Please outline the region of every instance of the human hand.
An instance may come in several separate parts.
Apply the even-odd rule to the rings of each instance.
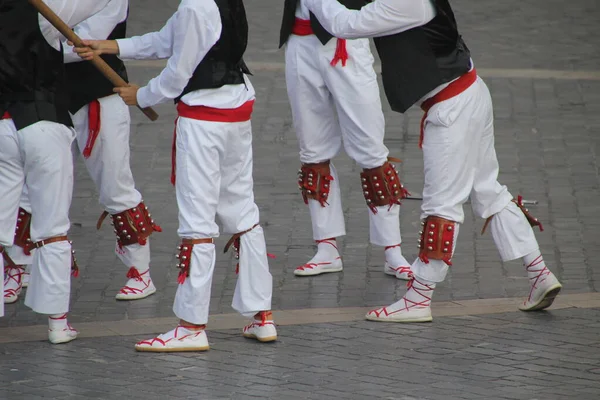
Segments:
[[[138,106],[137,99],[137,93],[140,87],[134,84],[130,84],[129,86],[121,87],[115,87],[113,90],[114,92],[119,94],[119,95],[127,105],[134,106]]]

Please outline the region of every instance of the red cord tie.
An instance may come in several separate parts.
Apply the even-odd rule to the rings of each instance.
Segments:
[[[343,67],[345,67],[348,59],[349,58],[346,46],[346,40],[344,39],[340,39],[338,38],[337,40],[335,53],[333,58],[331,62],[331,66],[335,66],[340,60],[341,62]]]
[[[99,100],[93,100],[88,107],[88,124],[89,132],[85,147],[83,151],[83,155],[86,159],[90,157],[95,143],[99,134],[101,128],[100,105]]]

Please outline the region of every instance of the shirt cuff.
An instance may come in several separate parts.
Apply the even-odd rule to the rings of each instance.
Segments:
[[[136,97],[137,99],[138,104],[141,108],[145,108],[150,107],[156,105],[156,101],[153,101],[151,93],[147,85],[138,89]]]
[[[116,41],[119,48],[119,58],[124,59],[130,59],[135,58],[136,52],[135,44],[134,44],[133,40],[129,39],[117,39]]]

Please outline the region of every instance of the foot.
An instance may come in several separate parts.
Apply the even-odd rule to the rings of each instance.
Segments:
[[[536,311],[545,309],[551,306],[557,296],[561,290],[562,286],[553,273],[544,266],[536,277],[531,279],[532,285],[529,295],[519,307],[520,311]]]
[[[428,284],[418,281],[413,277],[408,283],[408,289],[406,294],[397,302],[389,306],[376,309],[369,311],[365,316],[367,320],[382,322],[415,323],[420,322],[431,322],[432,318],[430,305],[432,292],[435,287],[435,284]]]
[[[277,340],[277,332],[276,327],[272,319],[272,315],[270,311],[268,312],[263,311],[254,316],[253,322],[243,328],[243,337],[255,339],[261,342],[269,342]]]
[[[67,314],[62,315],[53,317],[49,317],[49,323],[48,336],[50,343],[55,344],[66,343],[76,339],[78,335],[78,331],[71,327],[71,326],[67,321]]]
[[[20,294],[22,290],[23,284],[23,275],[25,274],[25,270],[24,266],[19,265],[13,268],[10,267],[6,269],[4,280],[4,304],[11,304],[17,301]]]
[[[326,273],[339,272],[343,270],[343,266],[341,258],[337,249],[337,246],[335,238],[331,238],[331,239],[317,240],[318,250],[316,255],[307,263],[298,267],[294,271],[295,276],[311,276]]]
[[[196,326],[186,326],[179,325],[175,329],[151,339],[143,340],[139,342],[135,345],[135,350],[143,352],[176,352],[199,351],[205,351],[209,350],[209,345],[204,328],[199,328]]]
[[[150,277],[149,270],[147,270],[141,274],[139,272],[136,268],[132,266],[126,275],[129,279],[124,287],[119,292],[116,296],[116,300],[136,300],[145,298],[155,293],[156,289]]]
[[[410,280],[412,277],[412,271],[409,263],[402,254],[400,244],[397,245],[385,247],[385,253],[386,261],[384,267],[384,272],[385,274],[394,276],[398,279],[405,280]]]

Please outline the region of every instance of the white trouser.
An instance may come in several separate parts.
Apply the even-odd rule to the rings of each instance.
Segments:
[[[29,255],[25,254],[25,253],[21,247],[15,245],[7,249],[8,256],[13,260],[16,265],[31,265],[33,261],[33,255],[36,250],[32,250]],[[31,214],[31,204],[29,200],[29,194],[27,189],[27,185],[25,184],[21,195],[19,207],[23,209]]]
[[[18,209],[24,183],[27,184],[32,213],[31,230],[31,240],[35,242],[57,236],[67,235],[70,225],[68,214],[72,198],[73,176],[73,167],[70,147],[75,136],[73,130],[63,125],[46,121],[42,121],[17,131],[12,120],[1,120],[0,125],[0,190],[2,197],[0,204],[0,245],[9,246],[13,243]],[[36,250],[34,254],[29,286],[24,303],[36,312],[44,314],[56,314],[68,312],[69,306],[71,259],[71,246],[66,240],[48,244]]]
[[[340,151],[343,143],[346,152],[362,168],[375,168],[383,165],[387,160],[389,152],[383,141],[385,125],[376,74],[373,68],[374,59],[371,53],[368,39],[347,40],[346,44],[349,58],[345,67],[339,61],[335,67],[330,65],[338,41],[334,38],[324,46],[315,35],[303,36],[290,35],[285,52],[287,90],[292,110],[294,126],[300,148],[300,162],[305,163],[317,163],[333,159]],[[331,184],[327,208],[315,201],[310,200],[309,205],[313,228],[313,238],[317,240],[344,235],[345,230],[338,178],[332,163],[331,167],[334,180]],[[386,207],[381,207],[377,215],[370,214],[371,240],[373,244],[386,246],[400,244],[399,205],[388,212]]]
[[[91,154],[89,158],[82,157],[86,167],[99,192],[99,202],[108,213],[115,214],[133,208],[141,202],[142,196],[136,189],[130,166],[130,149],[129,145],[130,129],[130,115],[128,107],[117,94],[99,99],[100,109],[101,128]],[[134,244],[120,248],[117,244],[115,252],[127,268],[134,266],[141,272],[148,270],[150,259],[149,239],[146,245]],[[83,153],[89,135],[88,120],[89,106],[85,105],[72,116],[75,129],[79,152]]]
[[[464,220],[463,205],[470,197],[474,213],[482,219],[494,215],[490,226],[493,238],[503,260],[506,261],[522,257],[538,249],[538,243],[530,226],[522,212],[511,201],[513,197],[504,186],[497,181],[499,167],[494,146],[493,109],[490,93],[483,80],[477,78],[476,82],[462,93],[450,99],[434,105],[429,111],[426,119],[423,146],[424,168],[424,186],[421,219],[431,215],[441,217],[461,224]],[[426,264],[417,259],[412,267],[414,275],[433,282],[442,282],[445,278],[448,268],[442,261],[432,260]]]
[[[213,238],[219,236],[219,228],[214,218],[218,217],[225,233],[236,233],[248,230],[259,222],[259,210],[254,201],[252,171],[252,133],[250,121],[233,123],[209,122],[180,117],[177,123],[176,158],[176,194],[179,211],[179,226],[178,233],[181,238]],[[264,235],[262,227],[258,226],[241,237],[238,281],[235,290],[232,307],[245,316],[252,316],[261,310],[271,310],[272,277],[269,271]],[[215,261],[215,248],[213,244],[199,244],[194,246],[191,260],[189,277],[177,289],[173,309],[178,318],[196,324],[206,324],[208,317],[212,278]]]

